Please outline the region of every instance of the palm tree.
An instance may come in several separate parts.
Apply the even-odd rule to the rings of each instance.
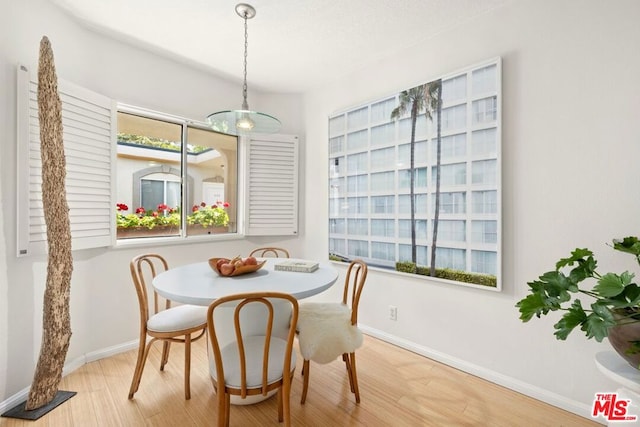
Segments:
[[[418,114],[425,109],[425,101],[426,85],[421,85],[404,91],[399,94],[399,105],[391,112],[391,119],[395,120],[406,114],[408,108],[410,108],[411,125],[410,148],[410,212],[411,218],[410,222],[411,226],[411,261],[417,265],[416,229],[415,222],[415,171],[414,167],[415,161],[415,132]]]
[[[433,112],[436,111],[437,121],[437,138],[436,161],[436,183],[435,200],[431,255],[430,266],[430,276],[435,276],[436,248],[440,207],[441,155],[441,123],[442,101],[442,80],[438,79],[427,84],[426,95],[426,115],[428,119],[433,119]]]
[[[415,265],[417,261],[416,228],[415,223],[415,132],[418,115],[424,111],[426,120],[432,120],[435,112],[437,119],[437,150],[435,215],[434,219],[430,275],[435,277],[435,260],[440,200],[440,169],[441,147],[441,117],[442,103],[441,99],[442,85],[442,79],[437,80],[403,91],[399,95],[399,105],[391,112],[391,119],[395,120],[407,113],[410,107],[411,126],[410,147],[410,204],[411,226],[411,260]]]

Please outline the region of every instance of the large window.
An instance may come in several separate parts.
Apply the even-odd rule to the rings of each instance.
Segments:
[[[117,227],[119,239],[154,237],[169,235],[192,235],[236,232],[237,220],[237,160],[238,144],[237,137],[226,135],[176,119],[146,116],[137,112],[131,112],[126,110],[118,112],[118,125],[117,176],[116,197],[118,202]]]
[[[67,161],[66,190],[73,250],[112,246],[118,239],[168,236],[171,241],[203,233],[241,233],[254,236],[277,235],[298,235],[298,138],[291,135],[255,135],[239,138],[214,132],[205,123],[126,106],[116,107],[117,101],[60,79],[58,85],[62,106],[63,140]],[[46,254],[47,231],[42,204],[39,130],[37,92],[37,83],[27,67],[18,67],[17,103],[17,186],[17,255]],[[339,137],[335,143],[337,150],[342,143]],[[336,199],[341,208],[347,206]],[[337,183],[344,177],[336,176]]]
[[[436,276],[481,286],[499,288],[501,235],[500,178],[501,174],[500,107],[501,68],[498,59],[490,61],[349,110],[334,114],[329,118],[330,254],[337,259],[363,258],[371,265],[395,270],[397,262],[415,264],[415,271],[431,273],[431,264],[436,268]],[[416,114],[412,115],[414,102],[419,107]]]

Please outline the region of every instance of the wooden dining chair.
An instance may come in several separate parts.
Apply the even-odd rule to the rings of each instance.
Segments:
[[[218,418],[218,426],[228,426],[230,415],[230,396],[234,395],[244,399],[248,396],[265,395],[277,389],[278,409],[278,420],[286,426],[290,426],[290,401],[291,378],[295,369],[296,354],[293,350],[293,345],[298,314],[298,304],[296,299],[288,294],[276,292],[253,292],[226,296],[216,299],[209,307],[207,317],[208,334],[210,339],[211,353],[215,363],[215,370],[211,370],[211,380],[217,396]],[[216,324],[213,317],[227,314],[216,312],[221,308],[233,308],[233,324],[235,340],[229,343],[221,343],[219,337],[229,325]],[[256,305],[264,307],[263,323],[256,326],[255,318],[250,320],[251,324],[242,325],[243,309]],[[291,318],[286,323],[286,331],[278,331],[276,319],[282,307],[291,308]],[[247,334],[249,328],[261,331]]]
[[[159,310],[159,300],[157,292],[153,291],[153,306],[151,310],[149,297],[148,286],[156,275],[168,269],[168,263],[163,257],[157,254],[143,254],[133,258],[130,263],[131,274],[138,298],[140,319],[139,347],[136,365],[128,397],[132,400],[139,387],[146,360],[152,344],[156,341],[163,341],[163,350],[161,360],[160,370],[163,371],[168,360],[171,342],[185,343],[185,370],[184,374],[185,394],[185,399],[190,399],[190,374],[191,342],[204,336],[206,329],[207,306],[179,305],[171,308],[171,300],[166,300],[164,309]],[[192,338],[192,334],[198,334]],[[147,337],[151,338],[147,343]]]
[[[287,249],[276,247],[260,247],[262,248],[257,248],[252,251],[249,256],[260,257],[264,258],[265,257],[287,258],[291,258]]]
[[[305,404],[310,374],[310,360],[322,364],[329,363],[341,355],[346,367],[351,392],[355,395],[356,404],[360,402],[360,396],[357,378],[355,350],[361,346],[363,341],[362,333],[357,326],[358,309],[361,295],[367,276],[367,264],[360,260],[354,260],[349,264],[346,274],[342,302],[338,303],[301,303],[299,310],[299,318],[297,328],[300,351],[304,359],[302,371],[303,379],[303,389],[300,403]]]

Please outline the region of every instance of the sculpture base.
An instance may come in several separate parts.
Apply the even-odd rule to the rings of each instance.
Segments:
[[[15,418],[29,420],[36,420],[45,415],[72,397],[77,394],[77,392],[63,391],[58,391],[51,402],[39,408],[32,410],[25,410],[26,400],[1,415],[3,417]]]

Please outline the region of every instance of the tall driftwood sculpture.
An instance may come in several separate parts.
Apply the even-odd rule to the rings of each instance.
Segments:
[[[58,93],[57,80],[52,49],[47,36],[41,39],[38,75],[38,112],[40,127],[42,167],[42,193],[44,213],[47,230],[48,261],[43,313],[43,331],[41,349],[33,381],[25,409],[32,410],[46,405],[53,400],[57,393],[71,336],[69,308],[71,274],[73,267],[70,225],[65,185],[66,165],[64,152],[61,103]]]

